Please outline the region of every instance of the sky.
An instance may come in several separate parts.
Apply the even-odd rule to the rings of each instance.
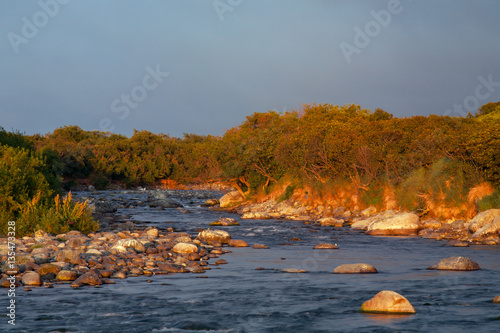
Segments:
[[[486,103],[500,101],[500,0],[414,0],[355,1],[307,0],[66,0],[15,1],[0,0],[0,126],[7,130],[18,130],[27,134],[45,134],[65,125],[76,125],[85,130],[101,130],[131,136],[136,129],[182,137],[183,133],[206,135],[221,135],[227,130],[238,125],[255,112],[300,110],[302,104],[327,103],[335,105],[354,104],[373,110],[381,108],[397,117],[434,114],[439,115],[462,116]]]

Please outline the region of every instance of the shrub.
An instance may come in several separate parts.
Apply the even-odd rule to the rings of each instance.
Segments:
[[[497,189],[490,195],[484,197],[476,203],[479,211],[484,211],[490,209],[500,209],[500,191]]]

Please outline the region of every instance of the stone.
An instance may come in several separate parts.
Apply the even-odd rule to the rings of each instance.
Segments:
[[[230,238],[230,237],[229,233],[223,230],[219,230],[213,229],[215,230],[206,229],[208,230],[201,231],[196,238],[204,242],[217,241],[223,244],[227,244],[229,242]]]
[[[146,250],[144,245],[140,242],[135,239],[131,238],[123,238],[125,239],[121,239],[114,243],[114,244],[111,249],[115,249],[119,252],[125,252],[127,248],[133,248],[135,251],[140,252],[145,252]]]
[[[218,265],[224,264],[228,264],[228,261],[224,259],[218,259],[215,263]]]
[[[22,277],[22,281],[24,285],[31,286],[41,286],[42,284],[41,278],[39,274],[38,273],[33,271],[28,271],[30,272],[26,272]]]
[[[73,281],[77,279],[77,273],[73,271],[66,270],[62,270],[57,274],[56,279],[60,281]]]
[[[257,219],[262,220],[267,219],[271,219],[272,217],[269,213],[261,212],[246,212],[248,213],[244,213],[241,217],[241,219]]]
[[[499,296],[495,296],[493,300],[492,301],[493,303],[497,303],[500,304],[500,294]]]
[[[254,244],[253,247],[255,249],[269,249],[269,247],[263,244]]]
[[[200,206],[205,207],[209,207],[214,206],[219,204],[221,202],[217,199],[209,199],[207,200]]]
[[[326,218],[322,218],[317,221],[322,226],[328,226],[339,227],[343,227],[344,223],[344,220],[331,217],[324,217]]]
[[[429,269],[447,270],[464,271],[479,270],[480,268],[477,262],[465,257],[451,257],[440,260],[437,265],[429,267]]]
[[[472,234],[476,233],[478,230],[491,223],[492,223],[495,218],[500,216],[500,209],[490,209],[476,215],[470,222],[468,226],[469,232]]]
[[[222,197],[219,200],[221,209],[222,208],[226,208],[234,205],[244,200],[244,197],[237,191],[233,191],[226,194]]]
[[[62,250],[57,254],[56,259],[56,261],[61,262],[69,262],[73,264],[79,259],[81,259],[80,256],[80,252],[75,250]]]
[[[363,303],[359,311],[369,313],[379,313],[404,314],[415,314],[416,312],[414,308],[408,300],[403,296],[393,291],[385,290],[378,293],[371,299]]]
[[[73,237],[69,239],[65,243],[67,247],[76,248],[80,247],[84,245],[86,240],[84,238],[78,237]]]
[[[338,274],[361,274],[378,273],[377,269],[373,266],[369,264],[361,263],[357,263],[353,264],[344,264],[336,267],[333,271],[333,273]]]
[[[91,270],[77,278],[74,282],[74,284],[85,285],[89,285],[93,286],[97,285],[101,285],[102,283],[100,276],[95,270]]]
[[[286,269],[282,269],[281,272],[286,273],[307,273],[307,271],[303,269],[289,268],[284,268]]]
[[[337,244],[327,243],[318,243],[312,248],[315,249],[338,249],[338,248]]]
[[[249,247],[248,243],[247,243],[243,240],[234,239],[230,239],[228,243],[229,246],[232,247]]]
[[[49,274],[54,274],[55,277],[61,270],[62,270],[60,266],[49,263],[46,263],[41,265],[37,272],[41,277],[45,276]]]
[[[183,273],[187,270],[185,268],[173,264],[167,263],[158,263],[158,267],[163,271],[171,273]]]
[[[155,200],[150,203],[150,207],[170,208],[178,208],[183,207],[182,204],[179,203],[171,199],[167,198],[163,199],[159,199]]]
[[[482,241],[490,237],[497,238],[499,237],[500,229],[500,216],[498,216],[490,223],[485,225],[479,229],[472,235],[467,239],[468,241],[473,242],[478,241]]]
[[[198,248],[197,246],[193,244],[185,243],[182,242],[177,244],[171,250],[175,253],[183,253],[185,254],[196,253],[198,252]]]
[[[238,221],[233,218],[223,217],[222,217],[215,221],[209,224],[211,226],[238,226],[240,225]]]
[[[97,249],[90,249],[86,251],[86,254],[89,254],[98,256],[102,256],[103,254],[102,252]]]
[[[158,238],[159,234],[159,230],[156,228],[152,228],[146,231],[146,235],[150,237],[155,238],[155,239]]]
[[[376,213],[377,211],[375,207],[371,206],[367,208],[361,212],[360,213],[361,216],[367,217],[372,215]]]
[[[469,243],[467,242],[462,241],[458,240],[452,240],[454,241],[449,241],[447,244],[447,246],[458,247],[469,247]]]
[[[402,236],[413,235],[417,235],[422,228],[418,215],[411,213],[402,213],[374,222],[367,227],[366,233],[370,235]]]

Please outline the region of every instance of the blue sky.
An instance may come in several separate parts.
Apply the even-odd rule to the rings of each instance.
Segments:
[[[500,1],[414,0],[363,1],[249,0],[68,0],[14,1],[0,0],[0,125],[8,130],[15,129],[29,134],[50,132],[63,125],[77,125],[86,130],[108,130],[130,136],[135,129],[180,136],[184,133],[222,135],[225,130],[238,125],[253,112],[298,110],[303,103],[357,104],[370,109],[381,108],[399,117],[434,114],[443,115],[457,104],[466,110],[488,102],[500,100]]]

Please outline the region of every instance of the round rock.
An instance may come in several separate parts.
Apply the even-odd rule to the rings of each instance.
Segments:
[[[462,271],[466,271],[479,270],[480,268],[477,262],[465,257],[451,257],[440,260],[437,265],[429,267],[429,269],[448,270]]]
[[[363,303],[359,311],[361,312],[374,313],[381,313],[388,314],[386,313],[397,314],[415,314],[416,312],[414,308],[408,300],[403,296],[393,291],[385,290],[378,293],[371,299]]]
[[[22,281],[24,285],[31,286],[41,286],[42,284],[41,278],[39,274],[38,273],[33,271],[29,271],[22,276]]]
[[[181,243],[176,244],[172,249],[173,252],[178,253],[190,254],[191,253],[196,253],[198,252],[198,248],[197,246],[193,244],[185,243],[181,242]]]

